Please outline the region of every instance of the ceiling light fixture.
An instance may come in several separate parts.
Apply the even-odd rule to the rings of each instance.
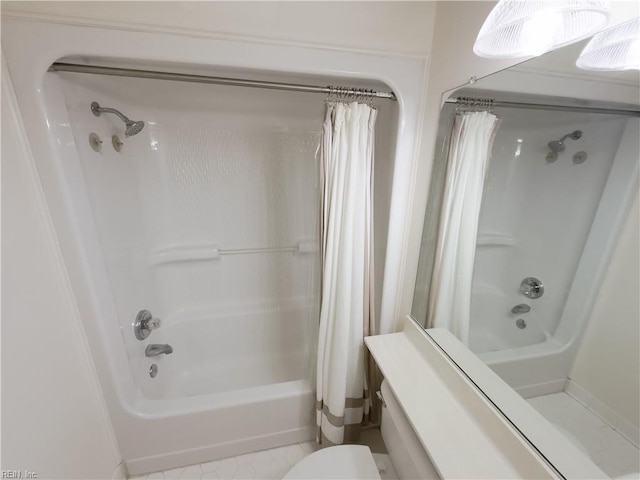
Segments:
[[[605,31],[599,33],[591,39],[582,52],[576,63],[579,68],[589,70],[612,71],[636,69],[640,71],[640,17],[638,17]]]
[[[604,27],[608,20],[610,8],[607,0],[500,0],[486,19],[477,37],[473,50],[476,55],[488,58],[515,58],[537,56],[554,49],[583,39]]]

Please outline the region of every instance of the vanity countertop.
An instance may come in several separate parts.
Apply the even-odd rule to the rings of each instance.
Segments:
[[[367,337],[365,341],[425,449],[442,478],[589,478],[609,478],[571,443],[560,434],[533,408],[446,330],[436,329],[428,334],[408,318],[404,330],[399,333]],[[525,436],[519,429],[523,425],[533,429]],[[517,419],[505,416],[504,408]],[[464,364],[466,374],[458,367]]]

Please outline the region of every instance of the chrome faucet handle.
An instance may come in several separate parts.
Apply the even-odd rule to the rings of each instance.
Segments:
[[[133,326],[136,339],[141,340],[145,340],[150,334],[153,329],[159,328],[161,323],[160,319],[153,317],[150,311],[146,310],[141,310],[137,315]]]
[[[161,324],[161,322],[159,318],[152,317],[151,319],[146,322],[147,327],[152,330],[155,329],[159,328]]]
[[[521,313],[528,313],[531,309],[530,305],[524,304],[521,304],[514,306],[511,310],[512,313],[520,314]]]
[[[536,299],[541,297],[544,293],[544,286],[540,280],[536,278],[532,277],[526,277],[521,283],[520,288],[520,292],[527,297],[531,299]]]
[[[173,353],[173,349],[171,345],[167,344],[148,344],[145,349],[145,357],[153,357],[161,355],[168,355]]]

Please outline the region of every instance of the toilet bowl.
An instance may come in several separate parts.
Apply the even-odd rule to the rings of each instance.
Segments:
[[[340,445],[319,450],[308,456],[299,462],[285,475],[284,479],[372,479],[376,480],[381,478],[369,447],[360,445]]]
[[[419,478],[424,479],[439,479],[440,477],[425,451],[385,380],[381,386],[383,401],[381,424],[381,431],[384,442],[387,447],[391,463],[399,479]],[[358,445],[342,445],[327,448],[317,451],[308,456],[295,465],[285,476],[285,480],[302,479],[381,479],[378,468],[369,447]]]

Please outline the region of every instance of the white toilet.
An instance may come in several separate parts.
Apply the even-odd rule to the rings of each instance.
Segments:
[[[419,441],[396,399],[385,381],[383,381],[381,389],[385,404],[382,410],[381,432],[392,463],[399,479],[439,479],[440,477]],[[359,445],[343,445],[322,449],[305,458],[297,464],[285,475],[284,479],[381,479],[379,471],[372,454],[368,447]]]

